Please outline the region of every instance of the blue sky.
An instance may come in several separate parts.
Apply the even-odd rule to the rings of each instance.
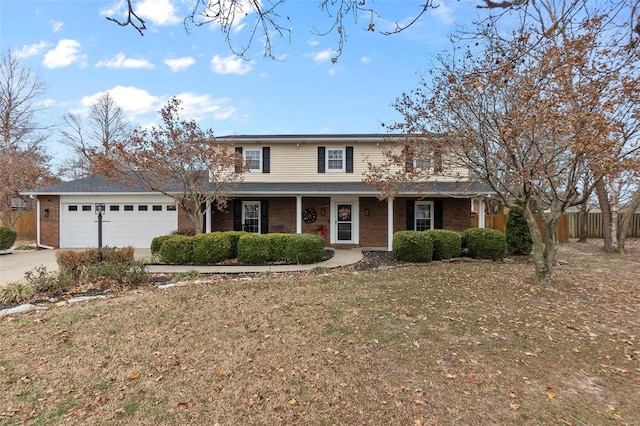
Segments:
[[[82,115],[98,96],[108,91],[134,126],[144,126],[157,122],[157,111],[172,95],[182,98],[185,108],[181,118],[197,120],[202,128],[213,129],[216,135],[245,134],[338,133],[385,133],[381,123],[390,123],[400,118],[391,105],[398,96],[417,85],[420,74],[427,69],[435,54],[449,48],[448,36],[459,23],[469,24],[478,15],[477,0],[442,0],[439,9],[430,12],[415,25],[401,34],[390,36],[365,31],[367,15],[346,29],[348,38],[342,55],[334,65],[330,59],[337,44],[335,36],[318,37],[312,29],[325,30],[331,23],[318,6],[320,0],[287,0],[281,14],[291,16],[288,26],[292,31],[290,40],[273,37],[274,53],[281,61],[264,58],[260,43],[256,42],[243,60],[233,55],[215,24],[185,32],[182,19],[188,13],[191,0],[134,0],[135,9],[146,20],[148,29],[142,37],[131,27],[122,28],[104,18],[108,15],[122,19],[124,1],[100,0],[0,0],[0,47],[21,53],[22,63],[36,71],[47,86],[47,93],[40,101],[48,107],[39,117],[44,124],[61,125],[63,115],[70,112]],[[405,22],[417,14],[421,0],[379,0],[372,4],[382,15],[374,21],[377,29],[392,28],[394,21]],[[59,132],[53,131],[47,143],[50,151],[59,159],[66,155],[68,149],[59,143]],[[239,42],[247,35],[247,25],[232,34]]]

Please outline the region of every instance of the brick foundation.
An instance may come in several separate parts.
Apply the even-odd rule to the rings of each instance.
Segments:
[[[49,195],[47,196],[39,196],[40,206],[39,216],[40,224],[40,244],[46,246],[57,248],[60,248],[60,197],[56,195]]]

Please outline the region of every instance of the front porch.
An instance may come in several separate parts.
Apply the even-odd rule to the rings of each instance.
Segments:
[[[230,200],[225,210],[221,211],[212,205],[208,206],[205,221],[205,232],[234,230],[258,233],[301,233],[318,234],[324,238],[326,246],[337,248],[365,248],[390,251],[394,232],[412,229],[436,229],[440,228],[461,231],[469,227],[472,215],[470,198],[435,197],[398,197],[394,199],[380,200],[375,197],[344,194],[323,196],[307,195],[262,197],[249,195]]]

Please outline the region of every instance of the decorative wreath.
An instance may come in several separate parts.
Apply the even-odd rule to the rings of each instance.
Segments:
[[[303,215],[303,221],[306,223],[311,223],[315,222],[317,218],[317,214],[314,208],[308,208],[304,210]]]

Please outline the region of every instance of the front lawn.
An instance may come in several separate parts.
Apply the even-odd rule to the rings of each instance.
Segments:
[[[637,424],[640,414],[640,244],[624,256],[599,253],[595,243],[564,245],[558,257],[564,261],[554,271],[553,290],[532,282],[533,264],[520,262],[431,263],[370,270],[355,266],[325,273],[267,274],[249,277],[215,276],[209,282],[164,290],[141,290],[101,300],[0,318],[0,424],[211,424],[373,424],[377,425],[464,424],[565,424],[570,425]]]

